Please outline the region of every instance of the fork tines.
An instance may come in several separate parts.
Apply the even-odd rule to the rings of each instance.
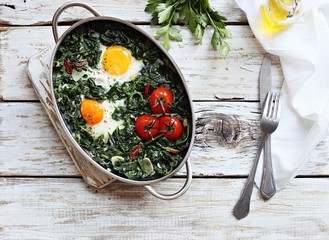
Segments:
[[[277,93],[269,91],[268,94],[268,95],[264,104],[264,110],[262,115],[267,118],[270,119],[274,119],[272,120],[279,118],[280,110],[279,97],[280,99],[280,93]]]

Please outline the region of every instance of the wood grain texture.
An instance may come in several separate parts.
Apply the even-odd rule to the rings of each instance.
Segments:
[[[171,50],[169,52],[181,70],[186,80],[193,99],[196,100],[227,100],[234,99],[255,101],[259,99],[258,84],[258,79],[260,67],[264,54],[263,48],[261,47],[248,26],[232,26],[228,28],[232,31],[233,39],[228,40],[231,47],[231,52],[226,60],[221,57],[220,54],[212,49],[210,42],[204,41],[202,45],[196,45],[193,37],[186,28],[182,28],[182,32],[184,41],[180,43],[173,42]],[[54,42],[52,34],[51,27],[44,27],[0,28],[0,49],[1,53],[0,60],[0,95],[5,101],[20,100],[38,100],[27,77],[26,70],[26,65],[29,58],[43,49],[54,46]],[[280,87],[282,83],[283,77],[279,60],[275,59],[273,62],[273,87]],[[155,33],[156,29],[148,26],[139,26],[144,30],[153,36]],[[205,35],[205,39],[211,39],[211,31],[206,31]],[[60,27],[60,33],[68,28],[66,27]]]
[[[99,190],[88,186],[80,179],[66,179],[0,178],[0,235],[2,239],[69,239],[188,239],[199,240],[241,239],[327,239],[329,231],[328,207],[329,197],[329,189],[322,187],[329,184],[329,179],[294,179],[289,187],[284,191],[280,191],[269,201],[262,201],[255,189],[252,198],[250,215],[245,219],[238,221],[230,214],[244,183],[244,179],[194,179],[188,192],[182,197],[173,201],[163,201],[155,199],[142,187],[129,185],[116,182],[105,188]],[[173,192],[182,183],[183,179],[171,179],[155,186],[160,192]]]
[[[0,4],[0,24],[11,25],[37,25],[50,24],[55,11],[63,4],[68,1],[62,0],[56,0],[49,2],[38,0],[13,0],[9,1],[2,1]],[[90,0],[86,1],[80,1],[88,4],[97,10],[101,15],[106,16],[114,17],[133,22],[148,22],[152,19],[149,14],[144,12],[144,9],[147,3],[147,0],[120,0],[112,1],[110,5],[105,1],[99,0]],[[227,18],[229,22],[241,22],[246,23],[246,18],[244,13],[239,8],[233,0],[224,0],[220,1],[210,0],[211,5]],[[87,11],[81,8],[70,8],[65,11],[60,20],[64,22],[87,18],[93,16]]]
[[[259,139],[259,103],[241,103],[237,102],[225,103],[217,102],[201,103],[197,102],[195,106],[197,122],[196,142],[191,154],[193,176],[246,176],[249,172],[253,160],[255,156]],[[54,129],[44,109],[40,103],[0,103],[0,164],[1,168],[0,175],[5,176],[79,176],[76,168]],[[329,139],[320,144],[312,153],[311,158],[301,170],[299,174],[310,176],[315,175],[329,175],[328,161],[329,157],[328,149]],[[238,123],[239,133],[237,139],[231,139],[218,128],[216,124],[222,120],[232,118]],[[225,118],[218,118],[215,122],[212,114],[225,115]],[[185,175],[185,168],[182,168],[180,175]]]
[[[191,155],[194,180],[190,188],[183,196],[173,201],[161,201],[152,196],[142,187],[115,182],[102,189],[97,189],[85,183],[54,129],[27,76],[27,61],[34,54],[54,44],[50,24],[54,11],[67,0],[42,1],[38,0],[1,0],[0,5],[0,239],[140,239],[211,240],[226,239],[230,240],[243,239],[328,239],[329,233],[329,179],[328,152],[329,138],[320,143],[312,153],[309,160],[299,172],[299,178],[294,178],[286,189],[279,191],[270,201],[262,201],[256,188],[252,197],[250,216],[238,222],[232,215],[232,210],[240,194],[251,166],[259,139],[259,94],[258,76],[264,52],[247,24],[246,17],[233,0],[209,1],[228,18],[228,29],[232,31],[233,39],[228,40],[232,50],[226,61],[210,47],[211,29],[206,30],[203,45],[199,46],[186,28],[181,27],[184,42],[172,44],[170,53],[184,74],[194,102],[197,120],[196,139]],[[151,16],[143,11],[148,0],[117,1],[85,0],[102,14],[127,20],[134,23],[153,36],[158,28],[148,26]],[[161,193],[175,193],[182,185],[186,174],[184,167],[176,176],[153,187]],[[64,32],[72,22],[92,15],[81,8],[71,8],[61,16],[60,33]],[[280,88],[283,78],[279,60],[275,59],[272,71],[274,87]]]

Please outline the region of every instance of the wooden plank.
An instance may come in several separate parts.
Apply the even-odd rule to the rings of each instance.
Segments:
[[[194,176],[225,176],[248,175],[256,153],[259,136],[259,103],[240,103],[234,102],[228,103],[211,102],[207,103],[199,102],[195,104],[197,124],[195,145],[191,152],[192,167]],[[5,176],[78,176],[79,174],[50,122],[45,111],[40,103],[0,103],[0,164],[1,168],[0,175]],[[320,144],[313,152],[310,159],[301,170],[300,175],[329,175],[329,168],[328,164],[329,154],[328,150],[329,138]],[[180,175],[185,175],[185,168],[182,168]],[[220,126],[223,121],[226,132]]]
[[[0,234],[3,239],[148,239],[257,239],[327,239],[329,231],[328,207],[329,189],[325,187],[329,184],[329,179],[294,179],[289,187],[279,192],[270,201],[263,201],[255,189],[252,197],[250,214],[245,219],[238,221],[233,217],[231,212],[243,186],[245,179],[194,179],[190,188],[181,198],[171,201],[165,201],[159,200],[150,195],[143,187],[129,185],[115,182],[103,189],[96,189],[88,186],[80,179],[36,179],[0,178]],[[171,179],[154,186],[160,191],[169,193],[175,191],[179,185],[184,183],[182,179]]]
[[[63,4],[68,1],[62,0],[57,0],[45,3],[45,1],[39,0],[30,1],[12,0],[5,3],[0,3],[0,24],[7,25],[35,25],[50,24],[55,11]],[[152,17],[143,11],[148,1],[132,0],[128,1],[122,0],[112,1],[110,5],[107,1],[98,0],[91,0],[86,2],[98,11],[101,15],[119,18],[129,21],[136,22],[149,22]],[[229,0],[218,1],[212,0],[209,3],[223,15],[227,17],[227,22],[242,22],[246,23],[246,18],[244,13],[240,10],[235,1]],[[87,18],[93,16],[88,12],[81,8],[71,8],[66,10],[60,19],[62,21],[70,21]]]
[[[21,103],[15,104],[0,103],[0,123],[1,127],[0,132],[1,145],[0,155],[1,175],[9,175],[13,174],[22,176],[29,175],[34,175],[36,176],[45,174],[50,176],[53,175],[80,175],[67,153],[66,150],[52,126],[41,104],[31,104]]]
[[[264,51],[256,39],[248,26],[233,26],[229,27],[233,34],[233,39],[228,40],[231,47],[231,52],[226,60],[221,57],[220,54],[213,50],[210,44],[211,31],[206,31],[203,45],[195,45],[195,41],[189,31],[182,27],[182,32],[184,41],[180,43],[172,43],[172,47],[169,52],[183,73],[187,82],[189,89],[194,100],[201,100],[230,99],[234,98],[242,100],[258,100],[258,77],[261,63],[264,56]],[[0,65],[0,95],[5,101],[18,100],[38,100],[27,77],[26,70],[26,65],[28,60],[31,56],[44,49],[54,45],[51,28],[49,27],[32,27],[27,28],[0,28],[0,54],[1,58]],[[281,86],[283,77],[280,65],[279,60],[275,59],[272,73],[273,77],[274,86],[278,87]],[[153,36],[157,28],[147,26],[141,26],[141,28]],[[61,27],[59,31],[63,32],[68,27]]]

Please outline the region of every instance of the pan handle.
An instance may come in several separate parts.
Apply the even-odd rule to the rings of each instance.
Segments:
[[[58,31],[57,26],[58,28],[58,22],[59,18],[63,11],[64,11],[68,8],[73,7],[80,7],[84,8],[89,11],[96,16],[100,16],[100,14],[94,9],[89,5],[84,3],[78,2],[69,2],[65,4],[64,4],[59,8],[58,8],[53,17],[52,22],[52,29],[54,38],[56,43],[57,43],[59,38],[58,35]]]
[[[152,186],[148,185],[145,186],[146,190],[156,197],[163,200],[172,200],[177,198],[183,195],[189,188],[191,184],[192,180],[192,176],[191,163],[189,157],[186,162],[186,166],[187,176],[184,186],[177,192],[173,194],[162,194],[157,192]]]

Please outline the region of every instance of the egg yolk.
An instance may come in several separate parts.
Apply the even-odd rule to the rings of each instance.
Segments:
[[[80,111],[83,118],[88,124],[93,125],[94,125],[100,122],[103,118],[104,113],[104,109],[103,105],[99,102],[89,99],[84,99],[80,107]]]
[[[126,73],[131,63],[131,52],[127,49],[124,47],[118,45],[114,45],[109,47],[108,47],[103,56],[102,62],[104,70],[113,75],[120,75]]]

